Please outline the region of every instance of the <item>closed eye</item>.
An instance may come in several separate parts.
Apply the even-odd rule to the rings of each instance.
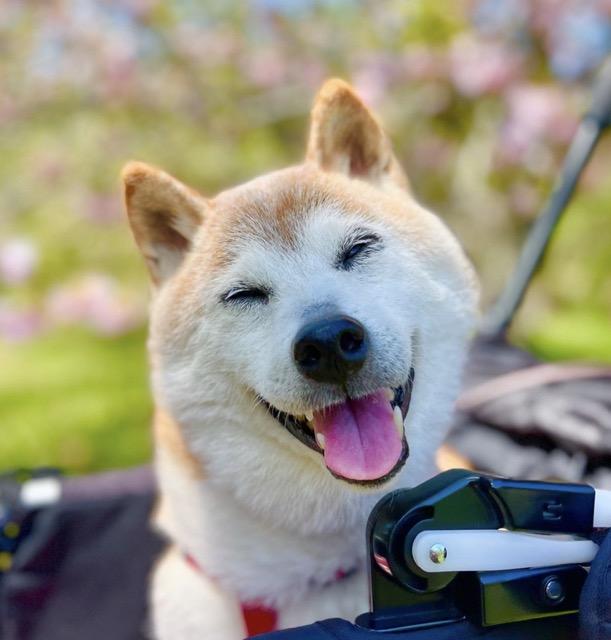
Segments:
[[[268,304],[271,291],[262,287],[240,286],[236,286],[221,296],[221,302],[228,304]]]
[[[355,264],[369,255],[374,251],[382,249],[382,239],[377,235],[373,233],[364,233],[355,235],[345,241],[339,253],[336,265],[337,268],[343,270],[350,270]]]

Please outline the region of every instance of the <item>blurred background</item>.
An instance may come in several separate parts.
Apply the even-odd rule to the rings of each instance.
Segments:
[[[592,76],[611,47],[611,2],[607,0],[397,0],[358,2],[354,0],[163,0],[0,0],[0,469],[55,464],[73,473],[132,465],[150,458],[149,420],[151,413],[145,350],[148,281],[124,217],[117,176],[124,161],[138,159],[158,165],[208,194],[272,169],[302,160],[311,98],[325,77],[338,75],[351,81],[366,101],[381,115],[418,198],[440,213],[461,239],[482,277],[485,308],[505,283],[527,228],[547,197],[579,117],[587,107]],[[512,332],[512,339],[544,358],[611,362],[611,138],[600,146],[553,241],[545,267],[535,281]]]

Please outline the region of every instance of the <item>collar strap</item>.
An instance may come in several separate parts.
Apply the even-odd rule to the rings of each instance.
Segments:
[[[241,602],[240,605],[245,626],[247,631],[248,637],[277,630],[278,613],[276,609],[265,606],[257,602]],[[183,553],[184,558],[189,566],[199,573],[203,575],[204,572],[193,556],[187,553]]]
[[[248,633],[248,637],[277,630],[278,612],[275,608],[268,607],[256,601],[252,602],[240,602],[244,623]],[[347,578],[354,574],[357,569],[353,568],[346,570],[340,568],[336,571],[334,580],[323,584],[323,587]],[[199,573],[204,574],[205,573],[194,557],[190,554],[183,552],[183,555],[187,564]]]

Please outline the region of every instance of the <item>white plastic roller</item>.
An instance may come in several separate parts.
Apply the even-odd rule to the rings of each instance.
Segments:
[[[489,571],[554,566],[565,564],[583,564],[591,562],[598,550],[598,546],[590,540],[566,536],[533,534],[503,530],[438,530],[436,531],[424,531],[417,535],[412,546],[413,559],[422,570],[428,573],[472,571]]]

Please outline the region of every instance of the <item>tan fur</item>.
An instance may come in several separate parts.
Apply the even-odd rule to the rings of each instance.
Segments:
[[[440,240],[435,232],[436,219],[429,215],[424,215],[421,207],[407,198],[397,199],[394,193],[381,192],[375,187],[365,182],[357,182],[341,175],[330,175],[306,164],[276,172],[219,195],[209,202],[214,215],[205,229],[206,247],[202,246],[202,252],[205,262],[202,266],[210,270],[210,277],[216,271],[224,268],[235,257],[241,242],[256,239],[283,245],[288,248],[294,247],[305,218],[314,208],[325,205],[335,207],[345,215],[371,218],[369,202],[375,202],[388,221],[397,227],[397,232],[409,230],[410,237],[422,247],[430,246],[432,252]],[[273,180],[274,190],[270,195],[269,184]],[[211,249],[210,253],[205,252],[207,247]]]
[[[153,426],[155,440],[157,447],[164,449],[167,453],[173,457],[176,462],[194,478],[201,481],[205,476],[201,461],[199,461],[187,447],[184,437],[177,422],[171,416],[168,412],[160,408],[156,408],[154,417]]]
[[[155,285],[161,281],[159,247],[165,247],[168,251],[182,255],[190,248],[192,237],[202,221],[206,207],[204,199],[193,190],[186,187],[166,173],[149,165],[139,162],[130,162],[123,168],[124,195],[126,208],[135,240],[145,258]]]
[[[322,170],[340,172],[380,184],[387,178],[403,189],[408,189],[408,181],[392,151],[390,143],[375,116],[369,111],[347,83],[339,79],[331,79],[324,84],[315,101],[311,119],[311,130],[306,157],[307,161],[316,163]]]

